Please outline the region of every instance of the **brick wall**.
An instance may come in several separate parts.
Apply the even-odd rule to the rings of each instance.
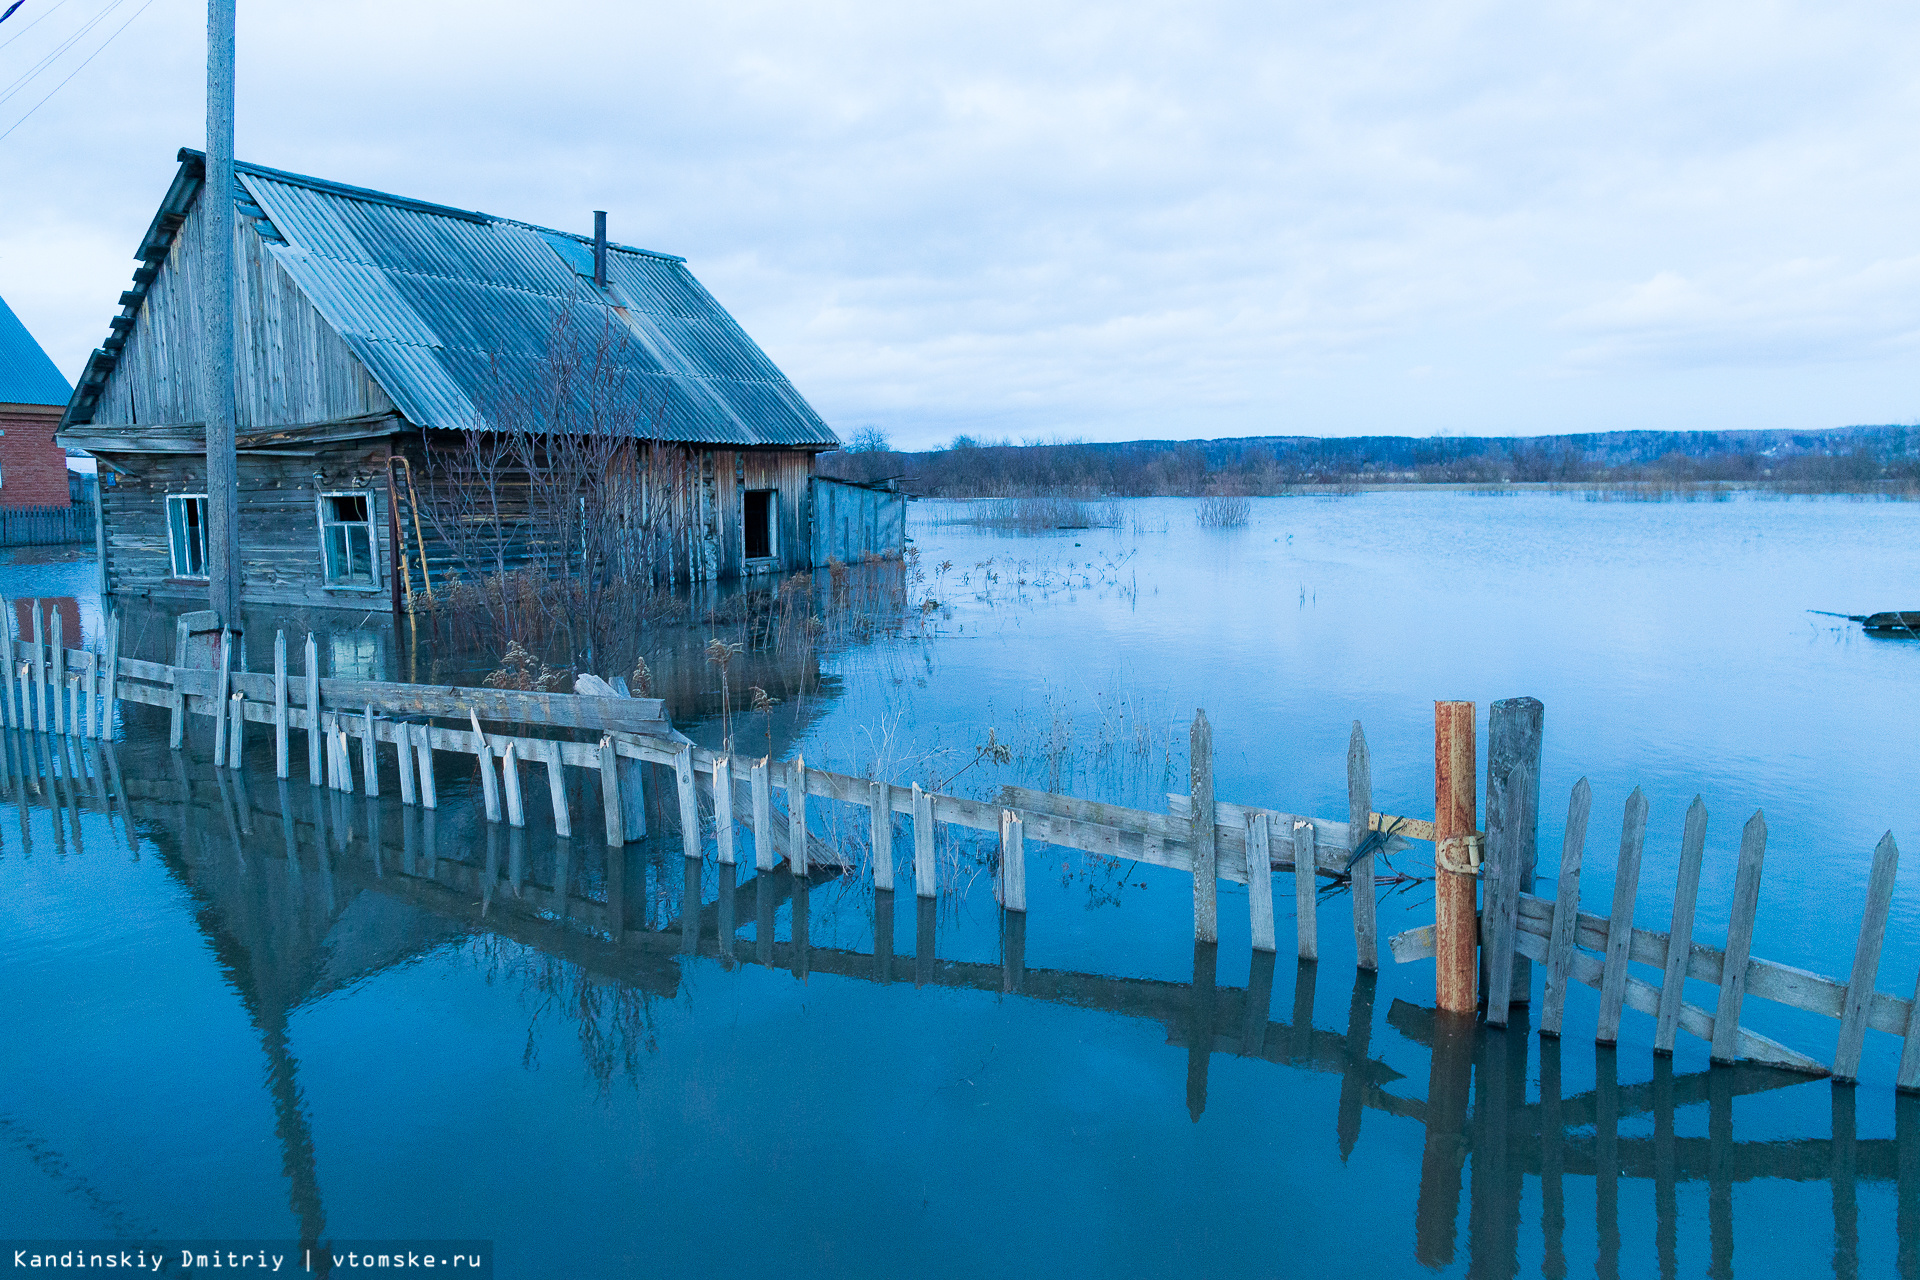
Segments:
[[[0,405],[0,452],[0,507],[67,506],[70,501],[65,452],[51,441],[64,406]]]

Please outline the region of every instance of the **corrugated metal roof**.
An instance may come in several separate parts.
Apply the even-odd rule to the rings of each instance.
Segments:
[[[606,290],[591,282],[591,241],[587,237],[242,164],[238,181],[285,242],[268,244],[320,312],[342,335],[410,421],[422,426],[456,428],[500,422],[508,405],[551,399],[566,352],[605,364],[610,384],[642,395],[636,415],[648,437],[694,443],[836,447],[840,441],[760,348],[699,284],[678,257],[610,245]]]
[[[4,301],[0,298],[0,404],[64,405],[71,396],[73,389],[40,345]]]

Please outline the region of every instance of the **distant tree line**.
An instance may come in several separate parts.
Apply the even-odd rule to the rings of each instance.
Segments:
[[[1265,495],[1388,484],[1598,484],[1666,487],[1726,484],[1802,492],[1920,492],[1920,428],[1887,425],[1822,431],[1620,432],[1532,437],[1258,437],[1204,441],[1015,443],[959,437],[947,448],[923,452],[896,452],[875,427],[854,433],[847,448],[821,457],[820,473],[859,482],[897,481],[911,494],[933,497],[1015,497],[1056,494],[1085,497]]]

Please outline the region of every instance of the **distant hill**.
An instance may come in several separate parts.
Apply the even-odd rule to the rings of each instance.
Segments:
[[[910,453],[870,448],[823,455],[821,472],[855,480],[899,479],[910,492],[931,497],[1013,496],[1057,492],[1117,496],[1219,492],[1262,494],[1316,486],[1397,483],[1501,483],[1524,482],[1659,484],[1739,483],[1810,492],[1857,492],[1920,486],[1920,426],[1848,426],[1821,431],[1747,430],[1684,432],[1629,431],[1524,437],[1272,436],[1211,440],[1017,445],[960,438],[947,449]]]

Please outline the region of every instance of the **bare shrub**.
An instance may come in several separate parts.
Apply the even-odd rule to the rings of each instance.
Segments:
[[[1200,527],[1223,529],[1244,527],[1249,522],[1251,505],[1247,497],[1238,495],[1214,494],[1202,498],[1197,506],[1195,518]]]

